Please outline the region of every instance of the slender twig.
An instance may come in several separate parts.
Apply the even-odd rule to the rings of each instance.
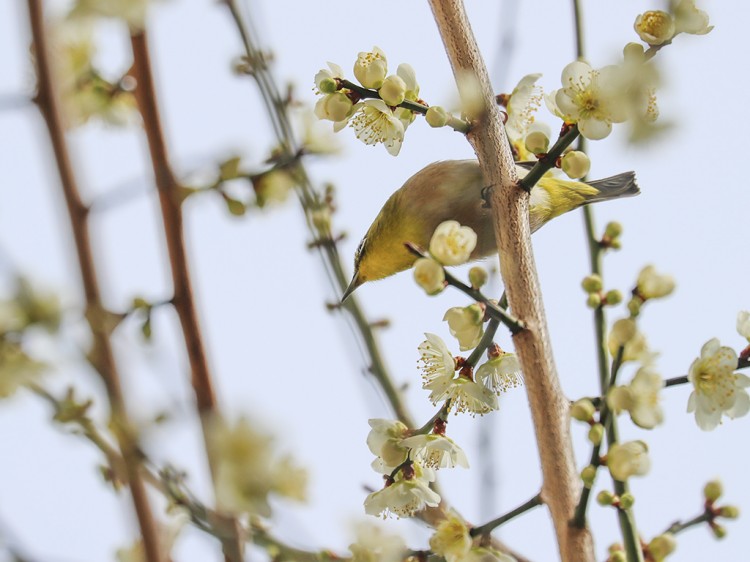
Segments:
[[[505,325],[514,335],[526,328],[523,322],[506,312],[507,302],[505,308],[491,301],[480,291],[464,283],[459,280],[444,268],[445,283],[460,290],[473,299],[485,305],[486,309],[486,314],[491,318],[499,321]],[[407,242],[405,245],[407,249],[415,255],[421,257],[428,257],[428,254],[413,244]]]
[[[379,93],[375,90],[365,88],[347,80],[340,80],[341,86],[357,93],[361,98],[382,99]],[[461,119],[451,115],[446,125],[453,129],[454,131],[466,134],[470,131],[471,124]],[[421,103],[408,100],[406,100],[397,106],[424,115],[428,112],[429,107]]]
[[[707,508],[703,513],[685,522],[676,521],[665,530],[664,533],[670,533],[674,535],[699,524],[711,522],[716,517],[712,510]]]
[[[495,318],[491,318],[488,323],[487,327],[478,345],[466,360],[464,364],[473,367],[475,367],[481,358],[482,354],[492,345],[495,335],[500,323],[499,319]]]
[[[451,399],[447,399],[435,415],[422,426],[413,432],[414,435],[423,435],[428,433],[434,429],[435,423],[439,418],[445,420],[450,410],[451,406]]]
[[[209,439],[209,422],[218,412],[218,407],[197,313],[184,238],[181,187],[171,168],[165,137],[163,132],[151,65],[146,30],[140,30],[131,36],[133,59],[132,72],[137,81],[136,96],[143,119],[160,206],[172,276],[173,288],[172,304],[178,315],[191,371],[191,381],[202,426],[208,462],[214,481],[217,475],[216,461],[212,457]],[[235,561],[242,560],[243,545],[238,525],[234,522],[237,531],[234,544],[224,541],[225,557]]]
[[[60,102],[55,88],[53,72],[50,64],[48,40],[49,34],[45,28],[44,17],[40,0],[28,0],[29,15],[35,50],[38,82],[36,101],[46,122],[56,161],[62,189],[69,216],[77,254],[80,274],[85,296],[89,322],[93,337],[93,345],[90,355],[90,360],[104,382],[111,408],[116,437],[124,460],[130,491],[141,531],[146,557],[149,562],[161,562],[161,557],[156,526],[139,468],[141,456],[134,431],[129,423],[117,366],[108,333],[105,327],[95,319],[104,308],[97,275],[88,218],[89,209],[81,198],[71,163],[62,120]]]
[[[493,186],[490,205],[500,258],[500,269],[513,314],[525,322],[526,328],[514,335],[514,342],[523,370],[541,463],[543,476],[542,496],[549,509],[556,532],[560,555],[564,562],[587,562],[595,560],[591,533],[586,529],[578,529],[568,524],[577,503],[581,485],[576,468],[570,432],[568,411],[569,404],[563,393],[554,363],[541,292],[530,242],[529,209],[529,192],[519,188],[513,157],[492,92],[485,66],[470,28],[463,4],[460,0],[429,0],[455,75],[458,80],[469,72],[478,80],[484,100],[484,115],[467,136],[477,154],[481,169],[488,184]]]
[[[476,536],[487,535],[500,526],[514,518],[534,508],[543,504],[542,493],[536,495],[523,504],[511,511],[503,515],[480,526],[472,528],[470,532],[471,536],[476,537]]]
[[[287,105],[263,59],[260,48],[251,32],[251,22],[241,14],[236,0],[223,0],[229,10],[241,37],[248,59],[258,62],[251,73],[259,88],[281,150],[285,151],[286,157],[290,159],[299,152],[299,146],[289,118]],[[366,352],[368,363],[368,371],[375,379],[382,390],[396,417],[409,427],[414,427],[415,423],[403,402],[400,392],[393,382],[383,359],[377,339],[373,331],[371,322],[366,317],[355,295],[351,295],[341,307],[351,315]],[[330,243],[316,245],[337,294],[343,294],[349,284],[349,277],[345,275],[335,238],[330,231],[322,236],[312,221],[312,213],[321,207],[321,200],[315,190],[303,164],[296,158],[293,171],[298,183],[297,195],[304,211],[308,228],[312,236],[324,238]]]
[[[572,144],[578,137],[579,133],[577,125],[565,125],[561,135],[548,153],[542,156],[531,169],[519,182],[519,186],[526,191],[529,192],[533,187],[542,177],[546,172],[555,167],[557,160],[562,154],[566,148]]]

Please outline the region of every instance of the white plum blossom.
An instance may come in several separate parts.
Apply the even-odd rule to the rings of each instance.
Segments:
[[[423,364],[422,368],[423,388],[430,391],[429,399],[433,404],[450,399],[452,407],[455,407],[457,412],[466,412],[482,415],[498,408],[496,394],[464,375],[455,376],[455,360],[450,353],[442,339],[433,334],[425,334],[428,339],[419,346],[420,360]]]
[[[479,343],[484,332],[483,328],[484,312],[482,308],[477,302],[466,307],[453,307],[447,310],[443,318],[443,320],[448,322],[450,333],[458,340],[460,350],[463,351],[474,349]]]
[[[694,361],[689,370],[688,379],[695,387],[689,398],[687,412],[695,412],[696,422],[701,429],[707,431],[713,430],[721,421],[722,415],[732,418],[744,416],[750,411],[750,397],[746,389],[750,384],[750,377],[737,372],[738,358],[736,352],[728,347],[722,347],[718,339],[712,338],[701,348],[701,356]]]
[[[384,488],[368,495],[364,502],[365,512],[369,515],[385,517],[390,514],[400,517],[410,517],[427,506],[435,507],[440,503],[441,497],[430,488],[430,482],[435,481],[435,474],[433,470],[421,466],[417,463],[413,463],[408,473],[409,477],[404,476],[403,469],[396,475],[395,480]]]
[[[617,67],[609,66],[595,71],[587,62],[575,61],[564,67],[562,74],[562,88],[552,92],[545,98],[550,110],[568,122],[577,123],[581,135],[591,140],[601,140],[610,134],[613,123],[623,122],[626,118],[625,110],[617,101],[617,93],[621,86]]]
[[[408,434],[409,430],[407,426],[398,420],[376,419],[370,419],[368,422],[371,428],[367,438],[367,444],[371,452],[381,459],[385,467],[395,468],[406,460],[408,451],[406,446],[403,444],[403,440]]]
[[[475,374],[475,378],[477,382],[482,384],[492,392],[498,395],[522,384],[521,366],[516,355],[512,353],[500,353],[483,364],[478,368]]]
[[[405,97],[407,100],[416,101],[418,98],[420,88],[416,79],[416,73],[412,66],[406,63],[401,63],[397,69],[397,75],[404,81],[406,88]]]
[[[399,119],[383,100],[377,99],[368,99],[357,104],[356,111],[350,122],[355,131],[356,137],[367,145],[382,144],[391,155],[396,156],[400,151],[403,142],[405,129],[403,122]]]
[[[368,523],[363,523],[356,526],[356,542],[349,546],[352,556],[352,562],[402,562],[406,554],[407,548],[403,539],[398,535],[386,533],[381,527]]]
[[[387,60],[384,52],[379,48],[376,45],[371,52],[360,52],[354,66],[353,71],[356,78],[364,88],[375,89],[379,89],[382,85],[387,75]]]
[[[737,331],[741,336],[745,338],[750,342],[750,312],[746,311],[740,311],[738,314],[736,327]]]
[[[634,28],[636,32],[643,41],[649,45],[657,46],[671,41],[675,34],[676,29],[674,20],[671,14],[663,11],[655,10],[646,12],[637,16],[634,24]]]
[[[315,76],[314,80],[316,87],[320,93],[327,94],[335,93],[337,86],[336,79],[342,79],[344,76],[343,69],[338,65],[331,62],[327,62],[329,69],[321,69]]]
[[[541,87],[535,84],[542,75],[537,73],[524,76],[516,86],[508,98],[506,105],[506,110],[508,117],[505,126],[509,139],[513,142],[521,141],[525,136],[530,126],[534,121],[534,115],[540,106],[543,95]]]
[[[414,279],[421,288],[429,295],[434,295],[442,291],[445,287],[445,272],[442,265],[431,258],[419,258],[415,263],[413,270]]]
[[[632,476],[643,476],[650,470],[650,459],[648,455],[648,446],[642,441],[630,441],[632,442],[618,443],[611,446],[607,453],[607,465],[613,478],[620,481],[625,481]]]
[[[663,422],[663,411],[659,402],[659,394],[664,385],[662,378],[651,366],[642,366],[636,373],[629,385],[615,387],[608,392],[607,401],[609,406],[616,414],[624,410],[628,411],[635,424],[645,429],[652,429]]]
[[[710,32],[714,28],[709,23],[709,17],[707,13],[697,8],[694,0],[671,0],[671,10],[674,15],[675,21],[676,32],[697,35],[704,35]]]
[[[468,461],[464,452],[453,440],[443,434],[434,434],[416,435],[403,439],[400,444],[411,449],[411,457],[422,464],[423,466],[435,469],[446,468],[453,468],[457,466],[468,468]]]
[[[643,300],[666,297],[674,291],[676,284],[672,276],[658,273],[653,265],[646,265],[639,274],[636,285],[636,292]]]
[[[459,265],[468,261],[477,243],[477,235],[469,226],[462,226],[456,221],[450,220],[442,223],[436,228],[432,236],[429,247],[430,254],[438,261],[444,265]]]
[[[461,562],[465,560],[471,550],[473,543],[469,528],[465,521],[458,516],[455,512],[451,511],[447,515],[445,519],[438,524],[433,535],[429,540],[430,548],[434,554],[444,557],[447,562]]]

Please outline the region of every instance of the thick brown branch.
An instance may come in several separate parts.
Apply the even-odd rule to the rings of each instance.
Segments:
[[[525,322],[527,328],[514,336],[514,343],[523,368],[542,466],[543,478],[542,496],[550,511],[556,531],[562,560],[569,562],[594,561],[593,543],[589,531],[568,525],[579,497],[580,481],[576,471],[569,430],[568,403],[562,392],[553,359],[535,264],[531,248],[528,216],[529,194],[518,187],[513,159],[498,110],[495,105],[486,69],[473,36],[462,2],[458,0],[429,0],[456,77],[460,80],[467,72],[476,76],[484,94],[486,111],[482,119],[468,136],[477,154],[486,182],[493,187],[491,203],[500,257],[500,267],[511,309],[516,317]]]
[[[38,89],[36,100],[47,126],[55,158],[63,193],[71,224],[93,341],[90,360],[104,382],[111,408],[115,431],[124,461],[129,486],[140,528],[147,560],[151,562],[158,562],[162,560],[155,523],[140,470],[141,458],[135,435],[128,421],[119,375],[108,332],[100,320],[104,309],[96,272],[88,220],[88,208],[80,196],[68,151],[59,101],[54,85],[55,76],[50,64],[48,39],[40,0],[28,0],[29,15],[37,65]]]
[[[181,324],[192,374],[192,382],[200,415],[213,413],[216,408],[216,400],[194,300],[183,232],[183,219],[179,184],[170,167],[167,148],[161,125],[145,30],[131,37],[134,60],[132,72],[137,82],[136,94],[148,142],[155,181],[158,191],[172,275],[174,296],[173,302]]]

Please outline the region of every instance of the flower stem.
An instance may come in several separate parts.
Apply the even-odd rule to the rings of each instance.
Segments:
[[[281,150],[286,152],[286,157],[291,160],[299,153],[298,144],[289,117],[286,99],[282,97],[253,34],[252,20],[240,13],[237,0],[223,0],[229,10],[239,33],[248,59],[256,62],[252,76],[257,84],[264,102]],[[401,394],[393,382],[384,361],[371,323],[366,317],[355,295],[351,295],[342,306],[351,316],[365,350],[369,364],[368,371],[376,380],[397,418],[409,427],[414,427],[414,422],[402,400]],[[320,253],[335,292],[340,296],[349,285],[350,278],[345,275],[335,238],[330,231],[322,236],[313,223],[312,214],[321,207],[322,201],[312,184],[310,177],[300,159],[295,159],[294,174],[298,183],[297,194],[305,215],[307,225],[310,232],[315,238],[325,238],[325,243],[315,245]]]
[[[479,343],[470,356],[466,359],[465,364],[470,366],[475,367],[481,358],[482,354],[492,345],[495,335],[500,323],[500,320],[496,318],[491,318],[488,323],[488,325]]]
[[[472,537],[488,535],[495,529],[514,518],[538,506],[542,505],[543,502],[541,493],[539,493],[520,506],[509,512],[480,526],[471,529],[470,534]]]

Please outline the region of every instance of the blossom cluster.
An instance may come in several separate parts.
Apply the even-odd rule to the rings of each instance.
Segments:
[[[406,129],[415,120],[415,112],[401,105],[406,101],[418,101],[419,88],[414,70],[409,64],[400,64],[395,74],[388,74],[388,65],[385,53],[376,46],[372,51],[359,53],[352,72],[362,88],[355,87],[350,83],[345,84],[345,75],[341,66],[328,62],[328,69],[320,70],[315,77],[315,85],[318,93],[322,96],[315,105],[315,115],[320,119],[333,121],[335,131],[340,131],[349,124],[355,131],[356,137],[367,145],[383,144],[388,152],[395,156],[400,152]]]

